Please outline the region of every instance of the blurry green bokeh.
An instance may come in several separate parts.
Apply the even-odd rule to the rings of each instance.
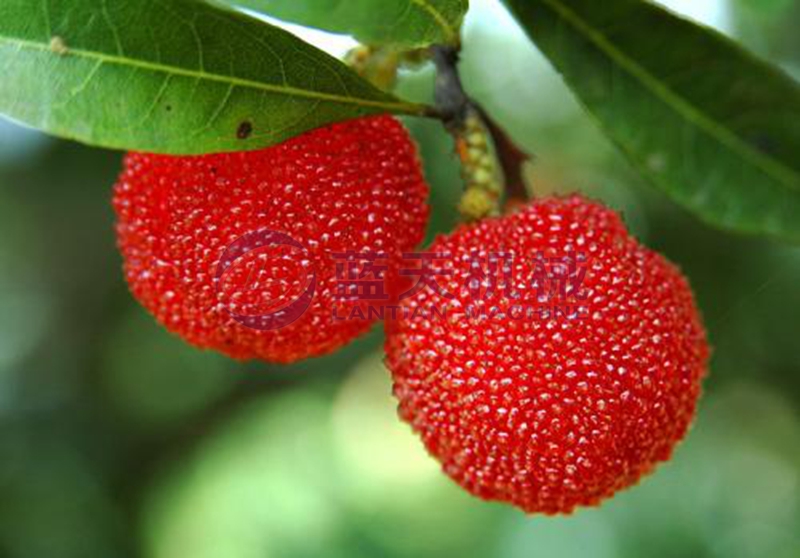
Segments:
[[[201,411],[232,388],[235,378],[231,369],[236,365],[220,355],[196,350],[175,336],[167,335],[148,314],[136,308],[114,328],[108,341],[104,368],[101,378],[106,396],[114,407],[130,421],[162,430],[167,424],[179,421],[192,413]]]
[[[696,425],[673,459],[650,477],[601,506],[566,517],[528,517],[510,508],[473,499],[446,478],[397,414],[380,354],[380,328],[337,354],[287,367],[238,362],[191,348],[156,325],[127,293],[114,244],[110,189],[120,165],[120,155],[49,138],[0,120],[0,558],[144,557],[148,558],[353,557],[666,557],[800,557],[800,277],[799,248],[710,230],[641,181],[582,111],[559,78],[496,1],[474,0],[467,24],[463,68],[466,85],[522,145],[536,155],[529,174],[536,193],[581,190],[621,210],[635,235],[679,264],[693,283],[714,347],[712,369]],[[794,74],[800,67],[800,5],[794,0],[669,1],[711,22]],[[433,216],[428,239],[458,223],[455,208],[461,186],[451,141],[436,123],[410,120],[432,187]],[[430,95],[434,73],[427,68],[401,79],[401,93],[418,99]]]

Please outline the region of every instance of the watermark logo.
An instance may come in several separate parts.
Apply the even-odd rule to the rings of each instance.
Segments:
[[[302,244],[288,235],[268,229],[260,229],[239,238],[227,247],[218,264],[216,272],[216,284],[218,292],[222,291],[228,302],[222,306],[235,321],[251,329],[268,331],[283,328],[295,322],[307,311],[313,299],[317,285],[316,273],[313,266],[302,267],[302,263],[312,261],[309,252]],[[299,269],[306,270],[298,274],[305,277],[305,285],[293,293],[285,293],[276,300],[259,301],[258,306],[262,310],[255,313],[239,313],[235,299],[263,293],[259,280],[271,253],[279,252],[285,262],[301,264]],[[233,292],[225,292],[225,283],[226,275],[245,265],[248,267],[237,271],[246,272],[246,280]],[[295,269],[294,277],[299,276]]]
[[[339,301],[367,301],[374,302],[387,301],[390,297],[386,289],[386,273],[388,269],[388,259],[385,253],[345,251],[329,253],[335,262],[336,274],[335,298]]]
[[[584,286],[589,260],[585,254],[572,252],[564,255],[538,253],[522,256],[508,252],[488,252],[475,250],[468,254],[455,255],[444,252],[418,252],[402,254],[397,272],[404,289],[393,302],[388,287],[389,257],[384,253],[364,251],[329,252],[335,271],[330,312],[332,321],[396,318],[412,312],[429,318],[454,319],[568,320],[589,318],[588,290]],[[312,256],[302,244],[286,234],[268,229],[262,229],[241,237],[227,247],[216,269],[217,291],[226,301],[223,307],[236,322],[255,330],[276,330],[294,323],[309,309],[318,286]],[[418,296],[419,304],[403,305],[403,300]]]

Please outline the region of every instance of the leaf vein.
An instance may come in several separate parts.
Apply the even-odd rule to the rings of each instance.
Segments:
[[[440,11],[435,8],[428,0],[411,0],[412,3],[418,6],[425,11],[427,11],[434,20],[443,30],[451,43],[458,43],[458,32],[450,24]]]
[[[71,48],[68,55],[97,60],[101,60],[105,63],[156,72],[166,73],[184,77],[225,83],[270,93],[300,97],[340,104],[361,106],[400,112],[405,114],[418,115],[423,115],[427,113],[427,107],[423,105],[401,101],[385,100],[376,100],[345,96],[332,93],[313,91],[287,85],[278,85],[259,82],[248,79],[182,68],[148,61],[131,59],[100,52]],[[48,52],[50,47],[41,43],[15,38],[0,37],[0,42],[5,42],[20,45],[20,49],[24,48]]]
[[[124,52],[118,30],[116,26],[113,22],[108,9],[108,5],[107,0],[102,0],[101,4],[101,8],[102,14],[113,36],[117,50],[117,54],[120,56],[124,56]]]
[[[607,37],[593,28],[560,0],[540,0],[556,13],[559,18],[585,36],[610,58],[616,61],[619,66],[666,104],[674,109],[679,115],[718,139],[721,143],[759,168],[768,175],[787,186],[800,189],[800,177],[792,169],[761,154],[723,125],[710,119],[680,95],[657,81],[648,70],[637,63],[611,43]]]

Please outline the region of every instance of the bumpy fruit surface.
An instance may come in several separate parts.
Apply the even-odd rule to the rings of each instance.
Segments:
[[[347,252],[386,255],[381,264],[391,271],[399,265],[402,251],[410,251],[423,239],[428,213],[426,202],[428,190],[420,168],[415,145],[403,126],[393,117],[381,116],[346,121],[312,131],[279,145],[256,151],[182,157],[132,153],[125,158],[125,167],[115,187],[114,204],[118,219],[118,244],[123,254],[127,281],[135,297],[167,328],[198,347],[215,349],[238,359],[256,358],[283,363],[335,351],[372,326],[364,301],[340,292],[342,273],[337,274],[337,263],[346,267]],[[303,314],[292,323],[276,330],[252,329],[232,316],[257,316],[279,311],[305,292],[312,279],[316,280],[313,299]],[[301,246],[273,245],[247,251],[218,277],[219,263],[229,244],[262,230],[276,231],[297,241]]]
[[[688,283],[675,266],[631,238],[616,213],[583,197],[536,200],[515,214],[463,227],[435,241],[429,251],[444,254],[434,277],[442,292],[426,287],[404,301],[399,320],[387,323],[387,363],[393,374],[400,415],[420,434],[429,452],[441,461],[444,471],[467,490],[481,498],[509,502],[528,512],[569,513],[577,506],[593,505],[635,482],[669,457],[675,445],[684,436],[693,417],[709,352],[703,327]],[[476,274],[476,265],[492,254],[504,253],[496,267],[496,285],[492,292],[492,271]]]

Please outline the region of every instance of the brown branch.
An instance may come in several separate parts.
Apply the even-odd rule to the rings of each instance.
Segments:
[[[507,201],[525,201],[532,197],[527,187],[525,176],[525,166],[527,162],[533,160],[534,156],[521,149],[501,126],[479,105],[475,105],[492,137],[501,167],[505,176]]]
[[[452,134],[457,135],[465,129],[467,118],[471,112],[477,113],[488,131],[495,149],[499,165],[505,178],[506,200],[525,201],[531,196],[526,186],[524,167],[527,161],[531,160],[532,156],[519,147],[508,134],[486,110],[471,99],[464,89],[458,70],[459,55],[456,48],[438,45],[431,48],[431,55],[437,69],[435,96],[436,107],[445,125]]]

